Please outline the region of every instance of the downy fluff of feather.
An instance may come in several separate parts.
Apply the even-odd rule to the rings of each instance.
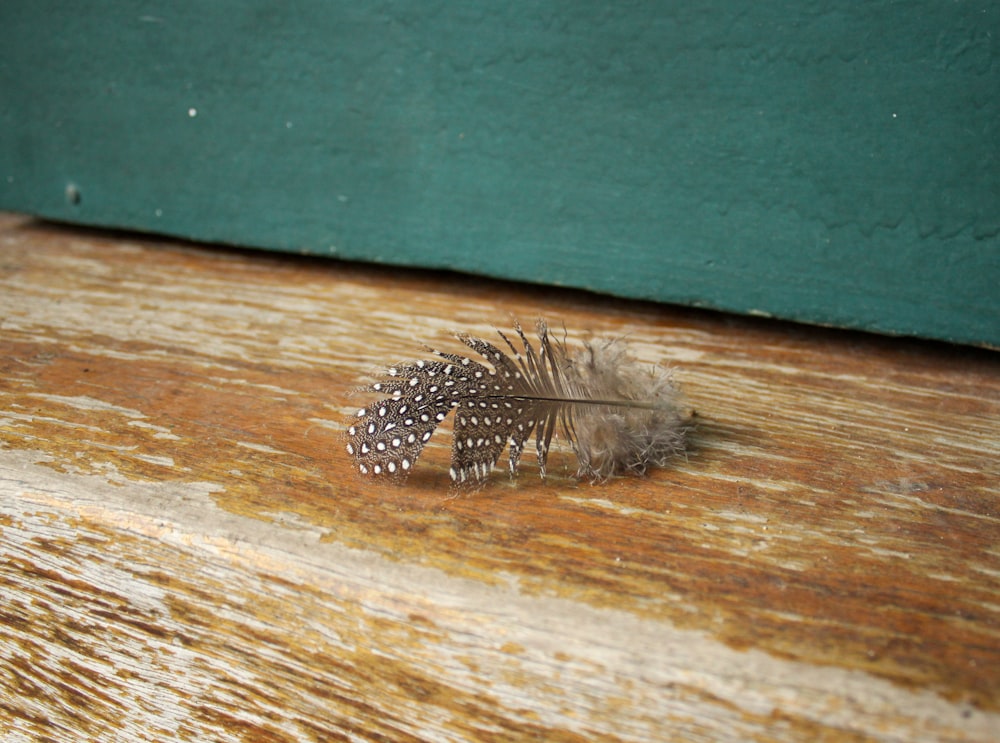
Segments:
[[[661,466],[683,450],[690,419],[680,403],[679,392],[668,370],[658,366],[639,364],[629,353],[624,339],[599,339],[572,350],[549,334],[547,323],[537,321],[538,349],[515,322],[516,344],[498,329],[504,350],[483,339],[459,333],[456,337],[488,362],[489,366],[464,356],[428,349],[437,359],[406,362],[387,369],[385,377],[367,388],[383,397],[359,410],[348,426],[346,447],[361,474],[400,480],[408,475],[437,426],[455,409],[451,477],[457,485],[481,485],[507,447],[510,476],[515,477],[526,442],[533,436],[541,475],[544,479],[550,443],[557,432],[571,445],[579,461],[578,477],[598,481],[623,473],[643,475],[650,466]]]

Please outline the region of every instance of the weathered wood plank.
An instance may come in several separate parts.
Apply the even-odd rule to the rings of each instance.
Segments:
[[[5,216],[0,223],[0,728],[8,739],[346,740],[589,739],[989,740],[1000,723],[1000,359],[990,353],[751,321],[430,274],[391,271],[56,228]],[[701,422],[688,460],[646,478],[592,486],[572,481],[570,457],[556,454],[554,479],[540,484],[528,464],[516,486],[500,475],[482,492],[454,497],[447,492],[447,439],[440,435],[404,489],[357,479],[341,446],[341,421],[358,404],[349,393],[372,369],[420,354],[422,341],[445,346],[452,327],[487,334],[511,315],[563,320],[570,332],[627,333],[641,358],[672,363]]]

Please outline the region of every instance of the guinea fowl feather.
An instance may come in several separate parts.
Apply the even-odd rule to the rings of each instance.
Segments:
[[[650,466],[661,466],[683,450],[691,418],[680,403],[678,389],[669,371],[660,366],[639,364],[630,354],[623,339],[598,339],[573,350],[550,335],[546,322],[537,321],[538,347],[533,346],[518,323],[514,323],[515,342],[497,330],[509,353],[488,341],[462,333],[455,336],[490,365],[456,354],[428,349],[437,359],[411,361],[390,367],[383,378],[366,388],[382,397],[359,410],[348,426],[346,447],[361,475],[405,480],[437,426],[455,409],[450,477],[460,486],[483,484],[507,447],[510,476],[515,478],[526,443],[533,435],[540,473],[544,479],[550,445],[557,433],[571,445],[580,464],[576,476],[596,481],[624,473],[642,475]]]

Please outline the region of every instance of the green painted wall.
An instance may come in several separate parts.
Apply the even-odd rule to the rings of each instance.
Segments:
[[[6,1],[0,4],[0,207],[78,223],[132,228],[211,241],[400,264],[438,267],[644,298],[888,332],[1000,345],[1000,8],[997,2],[732,2],[393,2],[109,2]]]

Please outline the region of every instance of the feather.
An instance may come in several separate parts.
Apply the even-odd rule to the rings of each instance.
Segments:
[[[538,349],[529,341],[519,324],[514,324],[517,344],[497,330],[505,350],[483,339],[459,333],[456,337],[488,362],[489,366],[465,356],[428,349],[437,359],[406,362],[387,369],[384,378],[365,388],[382,396],[358,411],[348,426],[346,448],[362,475],[402,480],[409,474],[437,426],[455,409],[450,477],[458,486],[483,484],[507,447],[510,476],[516,477],[522,452],[533,435],[541,477],[545,477],[550,444],[557,433],[569,443],[579,460],[578,477],[599,481],[623,473],[643,475],[650,466],[661,466],[683,450],[691,416],[680,405],[679,392],[669,371],[659,366],[642,366],[630,355],[623,339],[599,339],[574,350],[549,334],[547,323],[537,321]]]

